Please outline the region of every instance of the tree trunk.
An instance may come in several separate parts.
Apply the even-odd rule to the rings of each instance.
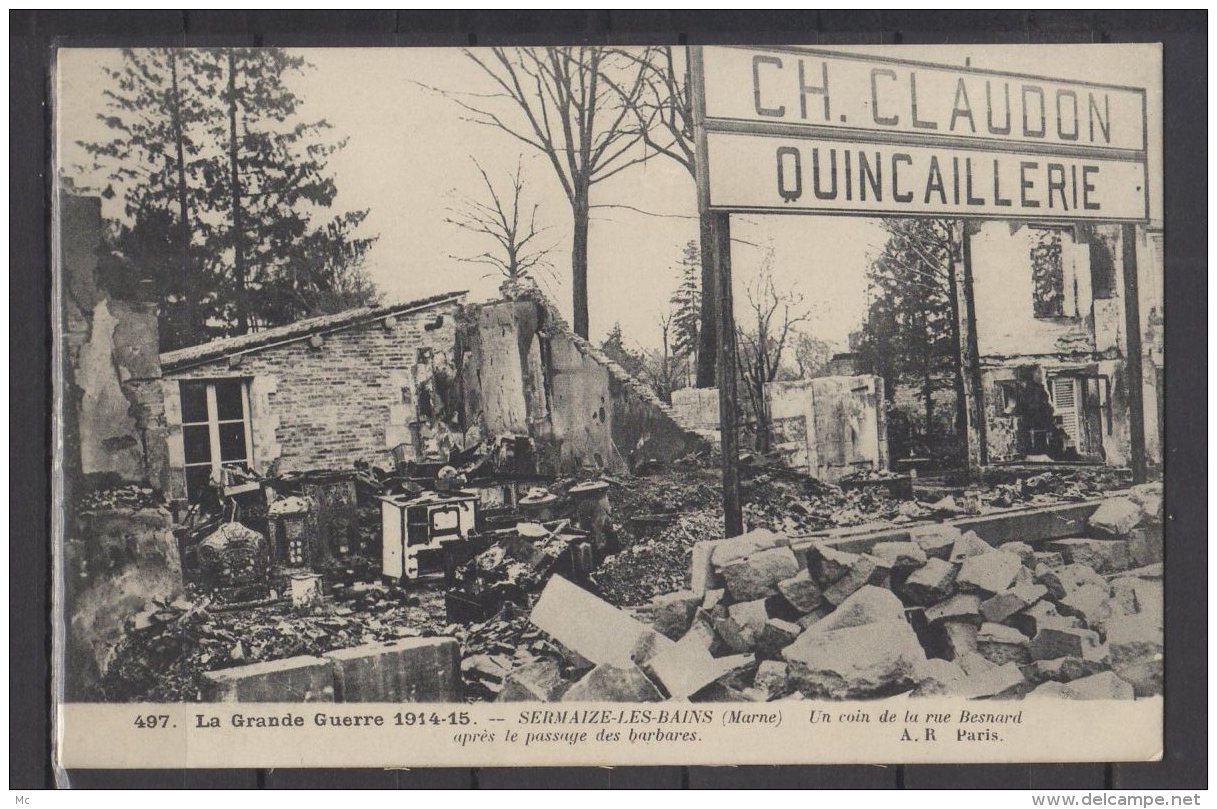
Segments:
[[[954,265],[956,258],[956,247],[952,240],[951,249],[947,252],[950,264],[947,268],[948,282],[948,293],[951,312],[950,328],[952,352],[953,385],[956,399],[955,416],[956,435],[963,436],[967,429],[967,398],[964,380],[964,365],[963,361],[964,349],[960,341],[961,335],[959,326],[960,318],[960,302],[957,276]]]
[[[923,393],[925,408],[924,412],[925,418],[925,423],[924,436],[928,450],[933,434],[933,414],[934,410],[933,397],[933,380],[930,366],[928,362],[923,369]]]
[[[189,258],[191,237],[191,231],[188,214],[187,189],[185,174],[184,135],[181,114],[181,102],[176,55],[171,48],[169,54],[173,99],[171,112],[177,162],[177,193],[179,209],[179,265],[181,291],[185,305],[183,328],[180,337],[183,345],[192,345],[199,342],[197,328],[198,319]]]
[[[708,215],[704,213],[699,216],[701,271],[701,300],[695,383],[696,388],[714,388],[717,362],[718,296],[717,274],[713,263],[712,238]]]
[[[234,51],[228,50],[228,70],[229,156],[231,179],[232,211],[232,225],[237,312],[237,326],[239,334],[249,331],[249,309],[246,285],[246,273],[244,249],[243,215],[241,198],[242,194],[238,159],[237,106],[236,83],[236,64]]]
[[[589,338],[588,271],[589,191],[587,187],[578,188],[572,205],[573,223],[573,235],[571,259],[573,300],[573,326],[575,333],[585,339]]]

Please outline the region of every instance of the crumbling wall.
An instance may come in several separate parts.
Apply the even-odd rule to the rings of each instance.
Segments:
[[[167,481],[162,401],[157,381],[160,377],[158,318],[156,304],[122,299],[106,288],[99,271],[103,245],[100,200],[62,192],[59,199],[59,269],[62,281],[62,336],[64,352],[63,409],[65,420],[65,470],[72,481],[80,474],[125,482],[149,482],[162,488]]]
[[[491,306],[471,306],[462,311],[461,348],[461,373],[464,395],[463,407],[467,425],[477,424],[490,435],[528,434],[531,421],[544,419],[546,412],[544,383],[534,358],[540,354],[536,306],[526,302],[505,302]]]
[[[459,341],[462,348],[462,377],[466,421],[480,424],[488,435],[528,434],[537,442],[543,467],[550,472],[568,472],[588,467],[625,471],[648,459],[667,461],[679,456],[703,441],[649,388],[570,331],[550,305],[538,296],[525,296],[473,306],[463,315]]]
[[[765,388],[774,448],[782,453],[785,464],[823,480],[834,481],[850,473],[866,469],[887,469],[889,462],[886,420],[883,412],[884,396],[882,378],[873,374],[771,382]],[[702,432],[717,432],[719,424],[717,389],[684,389],[673,393],[674,409]]]
[[[151,508],[132,509],[115,507],[82,514],[76,525],[70,526],[65,551],[66,614],[68,623],[65,684],[69,700],[87,698],[105,671],[130,622],[156,610],[156,603],[170,603],[182,594],[182,571],[177,541],[171,532],[172,520],[168,510]]]
[[[1001,385],[1016,385],[1020,373],[1027,378],[1025,383],[1041,387],[1046,401],[1052,377],[1060,375],[1074,375],[1093,380],[1102,391],[1099,402],[1084,398],[1086,409],[1081,417],[1090,421],[1098,434],[1092,436],[1102,461],[1110,466],[1127,466],[1131,455],[1130,414],[1127,395],[1128,384],[1126,367],[1122,359],[1105,359],[1092,362],[1071,362],[1061,359],[1045,358],[1039,362],[1012,360],[982,368],[982,377],[986,418],[986,442],[989,460],[995,462],[1015,460],[1028,454],[1040,454],[1043,450],[1032,445],[1028,431],[1033,427],[1041,429],[1045,426],[1032,424],[1013,407],[1006,407],[1008,395],[1003,393]]]
[[[181,431],[180,381],[190,379],[240,378],[248,382],[253,462],[256,472],[267,473],[273,463],[280,472],[325,468],[348,468],[358,459],[382,465],[392,464],[394,448],[404,444],[403,452],[410,458],[420,449],[462,442],[455,356],[456,315],[460,305],[456,300],[420,310],[381,318],[322,334],[316,340],[307,337],[280,344],[253,348],[240,355],[222,357],[187,367],[166,370],[165,403],[174,496],[185,495]]]
[[[1091,314],[1093,299],[1090,283],[1089,245],[1075,242],[1069,233],[1062,234],[1061,259],[1064,271],[1064,314],[1060,317],[1036,317],[1034,306],[1035,289],[1030,256],[1037,234],[1035,229],[1021,226],[1014,230],[1006,223],[985,223],[971,241],[973,285],[979,354],[983,357],[1011,357],[1016,356],[1091,353],[1095,350],[1094,326]]]
[[[766,384],[766,399],[775,428],[787,420],[797,422],[786,427],[787,438],[797,442],[801,436],[805,444],[795,450],[789,461],[793,467],[802,469],[818,479],[834,481],[848,474],[865,469],[883,469],[887,466],[886,437],[880,413],[883,399],[882,381],[879,377],[864,375],[775,382]]]

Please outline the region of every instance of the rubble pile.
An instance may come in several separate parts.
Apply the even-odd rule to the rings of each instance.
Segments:
[[[1090,518],[1085,536],[990,545],[977,535],[943,523],[910,528],[907,541],[877,541],[865,552],[848,552],[819,539],[795,539],[768,529],[756,529],[737,537],[699,542],[691,550],[690,584],[626,612],[555,576],[531,612],[531,624],[558,645],[554,664],[545,664],[544,688],[535,685],[536,660],[529,654],[507,669],[502,682],[527,679],[532,698],[641,701],[671,698],[699,701],[764,701],[783,698],[864,699],[901,694],[1015,699],[1048,696],[1076,699],[1128,699],[1162,693],[1161,486],[1148,484],[1104,500]],[[581,667],[569,666],[571,652],[586,661]],[[519,635],[522,643],[537,643],[535,635]],[[512,657],[504,653],[496,663],[503,667]]]
[[[230,609],[215,605],[206,597],[158,605],[136,616],[116,651],[100,685],[99,700],[129,702],[168,702],[195,701],[201,698],[204,672],[301,655],[317,655],[328,651],[399,638],[443,634],[442,607],[439,594],[427,592],[411,594],[374,585],[360,585],[309,611],[300,611],[280,602]]]
[[[1066,469],[1028,474],[1019,470],[1011,470],[1008,476],[998,476],[992,482],[992,486],[979,494],[983,510],[1007,508],[1018,505],[1036,505],[1064,501],[1081,501],[1127,485],[1127,473],[1120,470],[1105,467]]]
[[[152,487],[129,484],[120,486],[95,490],[85,494],[77,500],[77,512],[80,513],[119,508],[133,509],[156,508],[163,505],[163,500]]]
[[[687,580],[692,548],[698,542],[723,537],[723,522],[718,470],[689,463],[672,467],[661,476],[637,477],[614,486],[615,514],[622,516],[616,530],[624,551],[607,559],[592,576],[592,582],[609,602],[623,607],[645,604],[651,597],[681,588]],[[905,503],[879,490],[843,490],[798,473],[754,468],[742,485],[745,524],[794,535],[835,527],[899,522]]]

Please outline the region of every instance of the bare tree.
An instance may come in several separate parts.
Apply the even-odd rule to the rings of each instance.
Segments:
[[[618,87],[624,87],[627,99],[641,91],[641,73],[616,50],[593,46],[532,48],[490,48],[488,54],[465,50],[466,56],[490,78],[495,89],[483,95],[440,90],[469,113],[467,120],[501,130],[547,157],[571,206],[573,231],[571,254],[574,331],[586,339],[589,326],[588,287],[588,236],[591,186],[606,180],[647,157],[631,154],[640,137],[627,123],[632,107],[620,102]],[[507,120],[498,105],[517,111],[516,120]],[[624,84],[605,80],[608,74],[627,75]]]
[[[638,65],[641,88],[616,85],[621,104],[631,111],[635,134],[649,151],[676,161],[696,181],[694,131],[687,65],[678,65],[670,45],[646,47],[640,54],[628,51],[622,53]],[[711,258],[707,251],[711,237],[708,216],[699,215],[701,278],[701,305],[696,356],[696,387],[711,387],[715,384],[717,353],[717,279]]]
[[[509,174],[509,188],[504,192],[500,192],[477,160],[473,159],[485,186],[485,201],[464,195],[460,196],[455,207],[449,209],[445,221],[460,228],[482,236],[495,244],[492,248],[471,256],[451,256],[460,261],[488,266],[512,283],[529,278],[535,280],[536,271],[549,266],[547,255],[553,247],[542,247],[537,240],[547,228],[537,226],[536,219],[539,206],[533,203],[531,210],[522,211],[521,199],[523,190],[522,167],[519,161],[513,174]]]
[[[676,389],[680,373],[678,364],[672,352],[672,338],[673,318],[671,314],[661,314],[658,318],[661,334],[661,350],[653,352],[654,355],[649,373],[652,386],[663,401],[671,403],[672,390]]]
[[[804,296],[793,287],[779,290],[773,278],[773,254],[771,249],[757,278],[747,286],[745,296],[749,310],[748,326],[737,326],[737,350],[739,358],[739,369],[757,424],[757,450],[768,453],[770,447],[771,434],[765,386],[776,379],[782,367],[783,356],[794,341],[797,325],[810,319],[810,313],[805,304]]]

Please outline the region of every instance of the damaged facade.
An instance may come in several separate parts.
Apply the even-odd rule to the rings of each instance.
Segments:
[[[765,384],[765,403],[773,450],[788,467],[824,481],[834,482],[849,476],[888,469],[889,460],[882,377],[865,374],[772,382]],[[683,417],[711,437],[717,437],[720,422],[718,389],[685,388],[672,392],[673,406]]]
[[[985,442],[990,463],[1033,458],[1130,466],[1132,456],[1125,301],[1127,252],[1119,226],[1095,225],[1068,229],[1015,226],[994,222],[983,224],[972,238],[973,287],[985,414]],[[1146,455],[1151,464],[1160,463],[1159,419],[1161,371],[1161,312],[1151,302],[1161,300],[1161,231],[1137,230],[1136,244],[1130,246],[1137,264],[1140,310]]]
[[[166,451],[158,353],[158,306],[112,284],[104,270],[104,229],[100,198],[77,195],[66,188],[59,196],[58,258],[61,269],[62,344],[62,391],[64,458],[68,480],[105,478],[112,482],[167,484]]]
[[[462,292],[412,302],[310,319],[279,328],[216,341],[162,355],[171,491],[175,498],[189,497],[225,466],[243,466],[260,475],[324,468],[350,468],[357,460],[384,467],[403,461],[446,460],[450,452],[507,436],[528,437],[536,445],[538,472],[554,474],[590,467],[620,472],[648,459],[668,460],[686,452],[700,440],[648,389],[567,329],[550,306],[535,298],[465,305]]]

